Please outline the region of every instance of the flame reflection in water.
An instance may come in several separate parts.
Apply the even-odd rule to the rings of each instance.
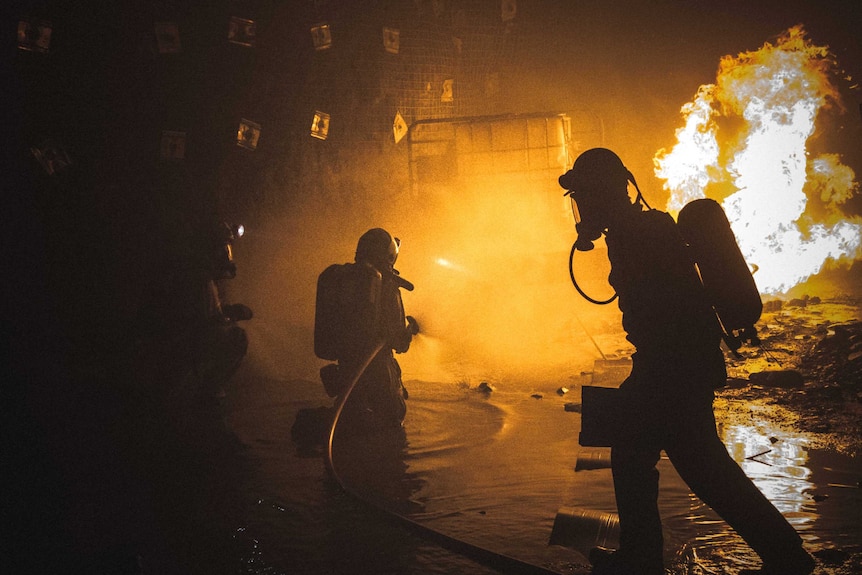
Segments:
[[[719,426],[719,433],[729,453],[760,490],[800,533],[809,551],[819,538],[814,527],[819,518],[812,495],[816,488],[810,467],[808,441],[804,435],[779,428],[756,416],[756,409],[752,406],[752,422],[748,424],[726,422]],[[691,512],[685,519],[696,527],[697,536],[684,543],[678,552],[673,572],[734,573],[743,568],[758,568],[761,560],[736,533],[708,507],[690,493]]]
[[[722,438],[731,455],[760,490],[782,513],[797,530],[804,530],[817,518],[810,506],[811,498],[808,493],[816,487],[809,480],[812,471],[806,466],[808,460],[807,447],[804,439],[782,430],[771,429],[766,437],[761,429],[752,426],[732,425],[724,428]]]

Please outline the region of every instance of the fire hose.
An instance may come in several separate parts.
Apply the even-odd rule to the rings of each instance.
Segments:
[[[384,348],[384,342],[380,341],[356,368],[349,378],[347,387],[336,408],[328,435],[328,442],[326,454],[326,466],[342,490],[376,510],[381,511],[391,518],[398,520],[401,524],[422,536],[429,538],[448,550],[458,553],[504,573],[514,573],[528,575],[559,575],[559,572],[526,562],[504,554],[498,553],[442,533],[402,515],[375,505],[361,496],[344,483],[338,474],[333,455],[333,446],[335,431],[346,403],[362,375],[375,357]]]

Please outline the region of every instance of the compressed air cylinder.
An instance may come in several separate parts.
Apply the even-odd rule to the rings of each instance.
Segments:
[[[359,350],[374,338],[373,330],[375,329],[379,315],[379,303],[382,278],[380,273],[370,265],[355,263],[329,265],[318,277],[315,308],[314,339],[314,351],[318,358],[335,361],[345,359]]]
[[[762,301],[750,269],[742,255],[724,211],[716,201],[706,198],[691,201],[682,208],[677,219],[679,230],[690,248],[709,298],[726,332],[730,334],[739,330],[753,332],[755,323],[759,320],[762,310]]]

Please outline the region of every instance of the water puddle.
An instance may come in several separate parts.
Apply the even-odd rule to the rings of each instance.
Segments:
[[[613,544],[614,495],[606,453],[578,446],[580,414],[565,407],[580,400],[578,382],[568,382],[569,393],[559,392],[559,383],[509,385],[497,381],[491,394],[463,384],[407,382],[411,393],[403,438],[390,443],[343,437],[335,448],[338,470],[345,483],[372,507],[359,504],[344,494],[325,472],[322,460],[301,456],[288,437],[292,416],[302,406],[315,405],[312,385],[269,385],[264,397],[248,394],[248,405],[237,404],[231,423],[249,449],[256,471],[247,486],[249,520],[238,537],[250,543],[241,554],[260,568],[247,573],[296,573],[296,565],[346,574],[363,560],[392,573],[490,573],[495,571],[440,546],[432,539],[390,524],[393,513],[457,540],[562,573],[588,573],[587,551],[600,537]],[[797,529],[818,559],[817,575],[843,575],[858,566],[862,555],[860,462],[846,456],[812,448],[805,435],[770,423],[772,406],[746,405],[748,419],[737,417],[720,424],[720,432],[733,458]],[[712,511],[691,494],[667,460],[662,460],[660,506],[665,529],[666,557],[673,574],[735,574],[740,567],[758,567],[758,558]],[[554,524],[567,512],[573,539],[550,545]],[[396,571],[381,567],[390,554]],[[273,405],[279,405],[279,414],[266,415]]]

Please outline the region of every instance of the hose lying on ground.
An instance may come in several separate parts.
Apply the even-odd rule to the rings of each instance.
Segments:
[[[394,512],[378,507],[348,487],[339,477],[333,458],[333,445],[336,429],[345,405],[358,381],[373,359],[382,349],[384,345],[381,341],[351,375],[347,388],[335,410],[328,437],[328,443],[326,455],[326,466],[340,487],[346,492],[390,518],[397,519],[405,526],[434,541],[442,547],[470,558],[504,573],[531,575],[560,575],[558,572],[489,550],[444,534]]]

